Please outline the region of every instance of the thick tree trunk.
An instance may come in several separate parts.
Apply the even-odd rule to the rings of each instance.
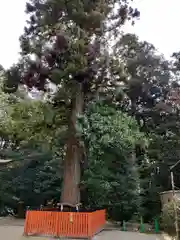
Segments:
[[[72,106],[71,115],[69,123],[69,138],[66,147],[66,155],[64,161],[64,176],[62,190],[61,199],[61,203],[67,203],[73,205],[79,204],[80,202],[80,179],[81,173],[80,164],[82,156],[82,152],[81,148],[79,144],[79,140],[77,137],[76,128],[77,118],[79,114],[82,114],[83,110],[84,100],[82,88],[82,86],[80,83],[76,83],[76,89],[75,96],[72,100]]]

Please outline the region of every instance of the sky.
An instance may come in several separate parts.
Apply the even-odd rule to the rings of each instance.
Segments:
[[[127,32],[135,33],[139,36],[140,40],[145,40],[155,45],[156,48],[165,55],[168,59],[172,53],[176,51],[180,50],[180,33],[177,26],[180,26],[180,17],[178,17],[180,8],[180,0],[135,0],[133,5],[139,9],[141,13],[140,20],[136,21],[133,27],[129,24],[125,24],[124,30]],[[19,37],[23,32],[24,24],[25,26],[26,14],[24,13],[25,5],[26,0],[7,0],[9,1],[0,0],[0,30],[1,34],[0,39],[0,64],[2,64],[4,68],[7,68],[18,61],[19,45]]]

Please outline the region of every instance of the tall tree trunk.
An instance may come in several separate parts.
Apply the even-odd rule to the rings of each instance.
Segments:
[[[76,90],[74,95],[75,95],[72,100],[72,104],[71,115],[69,121],[69,136],[68,141],[66,147],[66,155],[64,161],[64,176],[62,190],[61,199],[61,203],[67,203],[73,205],[80,203],[80,180],[81,172],[80,165],[82,156],[82,152],[77,135],[76,128],[77,118],[80,113],[81,115],[83,111],[84,99],[82,88],[82,84],[78,83],[76,83]]]

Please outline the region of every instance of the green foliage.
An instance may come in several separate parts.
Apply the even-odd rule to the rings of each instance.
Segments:
[[[122,110],[135,117],[139,125],[141,131],[144,132],[149,140],[149,146],[145,149],[137,148],[138,166],[140,178],[141,198],[142,198],[141,213],[146,221],[150,220],[155,216],[159,214],[161,209],[160,203],[159,192],[169,190],[170,186],[169,175],[169,167],[175,163],[179,158],[179,113],[177,101],[175,98],[170,98],[172,92],[178,90],[178,84],[177,82],[179,74],[178,65],[178,54],[173,55],[175,56],[174,66],[161,55],[156,50],[152,44],[145,41],[140,41],[136,35],[130,34],[126,34],[117,41],[114,54],[118,60],[121,55],[120,61],[124,63],[127,77],[122,79],[124,83],[122,89],[125,94],[125,98],[120,98],[120,106]],[[176,186],[179,186],[179,171],[177,167],[175,170],[175,178]],[[179,92],[175,95],[178,99]]]
[[[85,185],[85,189],[82,193],[82,201],[85,207],[107,207],[110,218],[118,220],[130,219],[134,213],[139,212],[140,201],[138,189],[139,183],[138,171],[136,161],[133,155],[136,142],[143,139],[146,141],[143,134],[139,132],[138,127],[134,119],[113,108],[101,103],[91,103],[87,109],[84,116],[79,116],[79,123],[77,126],[80,135],[84,141],[87,148],[87,156],[88,168],[86,168],[83,175],[82,184]],[[18,201],[24,201],[25,205],[38,206],[46,200],[53,198],[58,199],[61,191],[60,183],[62,178],[63,160],[64,151],[61,147],[61,138],[59,144],[55,145],[53,149],[58,149],[58,151],[50,151],[49,148],[42,148],[42,141],[34,138],[34,146],[29,140],[29,145],[25,144],[18,145],[18,149],[11,151],[3,151],[4,155],[13,160],[11,168],[5,169],[1,169],[0,173],[0,177],[3,183],[0,188],[0,192],[7,192],[1,198],[1,209],[8,207],[15,208]],[[32,118],[25,118],[26,125],[33,124]],[[18,124],[18,119],[16,115],[11,115]],[[41,125],[46,128],[40,131],[45,131],[47,126]],[[36,110],[32,115],[36,117]],[[47,146],[52,143],[46,142]],[[13,131],[17,131],[15,127]]]
[[[60,193],[60,185],[62,177],[62,156],[53,156],[53,153],[49,151],[32,150],[32,149],[21,149],[18,151],[11,153],[11,157],[13,161],[11,165],[8,169],[4,168],[0,170],[0,177],[1,181],[0,192],[0,208],[1,214],[6,208],[10,208],[16,210],[19,201],[23,201],[25,206],[35,207],[37,208],[47,200],[52,199],[52,198],[58,200]]]
[[[13,143],[14,140],[17,144],[21,144],[25,145],[28,144],[36,145],[36,143],[41,144],[46,148],[48,147],[53,148],[53,145],[56,144],[57,139],[61,136],[63,142],[63,138],[65,138],[67,126],[66,117],[65,112],[63,108],[57,109],[53,108],[51,104],[45,102],[34,100],[23,100],[16,102],[9,105],[7,104],[5,108],[4,106],[1,124],[1,129],[8,137]]]
[[[134,119],[113,108],[101,104],[91,103],[83,120],[81,119],[83,126],[83,136],[88,152],[88,169],[85,170],[83,180],[86,187],[85,193],[86,195],[84,200],[89,206],[106,207],[111,218],[115,220],[129,220],[133,215],[139,211],[140,204],[139,191],[139,178],[135,155],[135,148],[136,142],[143,139],[146,140],[143,134],[140,133],[137,125]]]
[[[172,201],[167,204],[163,206],[161,217],[161,228],[171,236],[175,236],[176,235],[175,222],[175,216],[174,205]],[[177,208],[178,220],[178,224],[180,224],[180,203],[178,200],[176,203]]]
[[[58,111],[50,106],[50,104],[35,100],[18,99],[14,102],[9,102],[9,95],[1,94],[3,107],[1,113],[1,118],[0,133],[1,141],[0,156],[4,159],[11,159],[12,161],[9,166],[0,168],[0,177],[1,181],[0,192],[0,210],[1,214],[8,208],[16,209],[18,201],[24,201],[25,206],[38,207],[46,200],[52,198],[59,199],[60,191],[60,186],[62,179],[62,162],[64,151],[64,142],[66,138],[66,117],[62,108],[58,110]]]

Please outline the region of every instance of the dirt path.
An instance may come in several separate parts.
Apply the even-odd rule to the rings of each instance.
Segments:
[[[99,234],[100,235],[95,236],[94,240],[162,240],[164,239],[160,237],[162,236],[153,235],[149,235],[137,233],[128,232],[114,231],[104,231]],[[0,240],[28,240],[50,240],[53,238],[47,238],[31,237],[25,238],[27,237],[22,236],[23,230],[23,226],[0,226]]]

